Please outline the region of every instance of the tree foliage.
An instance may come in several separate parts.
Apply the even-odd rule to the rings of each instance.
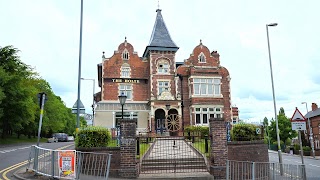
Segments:
[[[17,133],[18,137],[22,134],[30,137],[37,135],[39,120],[40,109],[37,94],[41,92],[45,92],[49,100],[45,103],[44,109],[43,122],[41,136],[48,136],[55,132],[65,132],[69,134],[73,134],[76,125],[75,115],[71,114],[71,109],[66,107],[65,104],[60,97],[54,94],[48,82],[41,78],[39,76],[32,68],[21,61],[17,49],[11,46],[6,46],[4,47],[0,47],[0,131],[2,139]]]
[[[290,118],[286,117],[284,109],[281,107],[278,116],[277,114],[278,122],[278,126],[280,139],[282,142],[286,142],[289,138],[290,139],[297,137],[297,132],[293,130],[292,130]],[[276,122],[273,118],[271,121],[271,125],[269,127],[270,136],[273,142],[276,141],[277,141],[276,126]]]

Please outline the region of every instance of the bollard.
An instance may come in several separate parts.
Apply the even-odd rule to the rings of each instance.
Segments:
[[[205,136],[205,153],[208,153],[208,136]]]

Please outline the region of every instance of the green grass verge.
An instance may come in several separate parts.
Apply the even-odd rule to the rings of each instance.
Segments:
[[[205,149],[205,140],[203,139],[199,139],[197,140],[192,144],[196,149],[207,157],[211,156],[210,155],[209,152],[210,154],[210,142],[208,139],[208,151],[206,154]]]
[[[20,138],[16,138],[18,137],[15,135],[14,136],[10,136],[4,139],[0,138],[0,144],[5,145],[12,144],[29,143],[35,143],[36,145],[37,141],[37,138],[33,138],[33,137],[29,139],[28,137],[24,136],[21,135]],[[40,142],[47,142],[47,138],[42,138],[41,137]]]

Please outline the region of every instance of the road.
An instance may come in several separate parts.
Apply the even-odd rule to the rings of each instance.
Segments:
[[[35,145],[33,144],[24,144],[20,145],[2,146],[0,148],[0,180],[3,180],[14,179],[13,174],[16,170],[22,167],[27,164],[28,156],[29,158],[30,149],[31,145]],[[59,142],[57,143],[41,143],[40,146],[44,148],[53,149],[61,148],[62,147],[66,147],[63,149],[74,149],[74,142]]]
[[[308,156],[304,156],[304,163],[306,167],[307,177],[308,180],[319,180],[320,178],[320,157],[317,157],[317,159],[313,159],[312,157]],[[282,156],[283,164],[297,164],[301,165],[301,156],[297,155],[292,155],[284,153],[282,153]],[[269,161],[272,162],[279,162],[278,155],[279,154],[275,151],[269,151]]]

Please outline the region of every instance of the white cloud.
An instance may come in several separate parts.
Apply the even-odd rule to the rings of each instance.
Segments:
[[[240,112],[240,118],[258,121],[266,116],[270,119],[274,116],[273,107],[266,32],[265,24],[273,22],[280,23],[277,27],[270,27],[269,31],[271,48],[277,108],[284,107],[289,118],[296,105],[303,113],[305,108],[300,102],[319,102],[320,92],[320,77],[318,71],[320,56],[318,52],[320,39],[320,27],[317,22],[320,16],[317,8],[320,4],[315,0],[306,2],[294,1],[257,1],[253,0],[235,1],[215,1],[201,0],[197,1],[169,0],[164,0],[159,2],[163,16],[172,38],[180,48],[176,56],[176,61],[182,61],[188,57],[200,39],[211,50],[217,50],[220,54],[221,64],[228,68],[232,78],[231,83],[232,103],[238,105]],[[21,60],[35,68],[40,75],[50,83],[53,89],[66,103],[70,107],[75,103],[77,96],[77,87],[79,52],[80,2],[76,0],[64,1],[46,0],[48,1],[34,0],[30,1],[15,0],[0,2],[0,20],[2,24],[0,36],[0,46],[13,45],[21,50]],[[101,62],[102,51],[106,51],[106,56],[111,57],[125,36],[141,57],[149,41],[156,15],[157,1],[143,0],[136,1],[126,0],[97,0],[93,2],[84,0],[83,46],[82,53],[82,78],[97,78],[97,64]],[[85,106],[87,112],[91,113],[92,95],[92,81],[81,81],[81,99]],[[94,90],[99,91],[97,83]]]

